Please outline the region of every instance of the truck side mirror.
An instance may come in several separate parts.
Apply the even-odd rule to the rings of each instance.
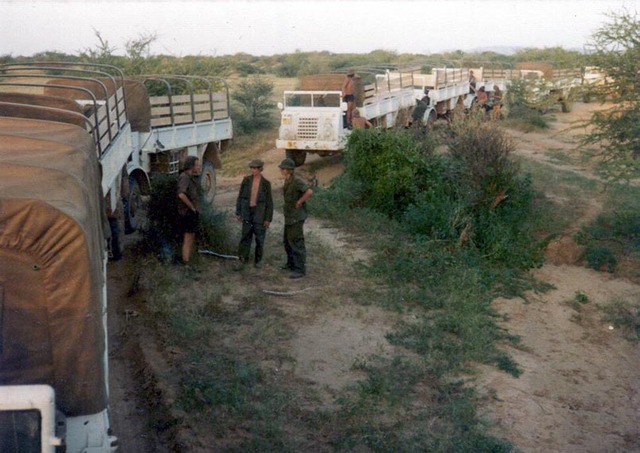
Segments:
[[[279,110],[283,110],[284,106],[282,102],[278,102],[277,105],[277,106]]]

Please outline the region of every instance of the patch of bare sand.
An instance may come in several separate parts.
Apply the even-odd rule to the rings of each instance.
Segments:
[[[575,452],[640,451],[640,429],[638,425],[640,410],[640,350],[636,344],[624,339],[621,333],[602,320],[602,313],[596,308],[596,304],[605,304],[614,299],[632,300],[640,295],[640,287],[625,281],[613,279],[607,274],[572,266],[546,265],[534,273],[537,278],[553,284],[556,288],[543,294],[527,294],[533,302],[527,303],[520,299],[497,299],[493,306],[508,319],[502,324],[510,333],[521,336],[522,348],[508,350],[524,373],[517,379],[491,368],[484,367],[479,383],[482,388],[495,390],[497,399],[484,409],[497,422],[496,431],[507,437],[521,450],[535,452]],[[590,300],[578,311],[570,306],[578,291]]]
[[[572,238],[580,226],[593,220],[602,209],[602,200],[587,200],[581,218],[559,237],[554,239],[545,250],[545,265],[532,273],[537,279],[553,284],[555,289],[542,294],[526,294],[530,304],[520,299],[494,301],[494,308],[506,318],[501,325],[511,333],[521,337],[522,343],[520,348],[509,347],[509,352],[524,372],[518,379],[483,365],[477,384],[489,394],[495,391],[495,396],[482,410],[496,422],[495,433],[508,438],[520,449],[529,452],[595,452],[640,451],[640,376],[637,371],[640,364],[640,349],[603,320],[603,312],[596,307],[617,300],[637,302],[640,286],[604,273],[577,266],[582,250]],[[572,171],[597,180],[588,167],[560,162],[550,157],[547,151],[562,151],[579,162],[578,135],[585,130],[568,128],[578,120],[584,119],[601,106],[576,103],[572,114],[557,114],[557,121],[551,123],[551,130],[517,136],[519,143],[517,154],[560,169]],[[580,305],[575,298],[578,293],[587,297],[589,302]],[[577,200],[556,200],[561,206]],[[547,196],[555,198],[550,187]]]
[[[385,314],[369,307],[365,310],[360,310],[351,306],[344,306],[326,312],[305,325],[301,325],[296,336],[291,343],[291,352],[296,361],[296,374],[325,388],[330,392],[339,390],[361,376],[351,368],[359,360],[365,360],[371,354],[385,355],[392,350],[384,335],[388,328]]]

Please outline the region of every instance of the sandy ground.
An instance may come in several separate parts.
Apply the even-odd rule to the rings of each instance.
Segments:
[[[510,352],[524,372],[518,379],[485,367],[478,382],[485,391],[494,390],[496,398],[484,409],[496,422],[495,431],[508,438],[521,450],[531,452],[607,452],[640,451],[640,349],[637,344],[624,339],[622,334],[602,320],[602,312],[596,308],[598,304],[606,304],[616,299],[636,302],[640,294],[640,285],[580,266],[578,260],[580,249],[572,239],[580,224],[593,220],[601,208],[600,200],[591,200],[579,222],[548,246],[545,266],[533,272],[536,278],[553,285],[555,289],[544,293],[528,294],[527,299],[495,300],[495,308],[508,319],[502,324],[511,333],[521,336],[522,344],[518,349],[510,348]],[[544,150],[559,150],[574,154],[576,131],[565,130],[573,120],[586,117],[596,105],[576,103],[571,114],[558,113],[550,131],[519,136],[518,154],[571,171],[589,175],[587,169],[557,163],[544,154]],[[578,311],[570,305],[578,292],[589,299]]]

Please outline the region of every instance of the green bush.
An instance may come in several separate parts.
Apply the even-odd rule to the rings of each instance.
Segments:
[[[405,208],[414,202],[416,196],[426,183],[423,173],[426,171],[424,158],[417,144],[410,135],[402,131],[383,131],[376,129],[356,130],[350,135],[345,152],[346,174],[361,185],[364,197],[363,201],[366,206],[379,211],[393,218],[400,218]]]
[[[640,254],[640,216],[634,201],[632,206],[626,205],[622,208],[617,209],[613,207],[611,211],[598,215],[594,222],[584,227],[576,235],[576,242],[586,247],[581,257],[587,261],[589,267],[598,270],[605,268],[609,272],[614,272],[618,263],[618,256]]]
[[[147,206],[148,226],[143,232],[143,247],[145,251],[156,254],[166,260],[170,260],[179,253],[182,241],[182,236],[178,224],[176,191],[178,179],[176,175],[157,175],[152,180],[150,196]],[[210,204],[202,204],[200,215],[200,226],[196,240],[199,247],[209,248],[217,250],[224,250],[228,235],[224,225],[226,217],[224,213],[216,211]]]
[[[510,157],[515,148],[513,140],[492,123],[483,123],[476,120],[471,120],[454,126],[455,135],[450,144],[449,163],[446,168],[446,177],[454,192],[455,218],[458,222],[459,242],[462,246],[467,240],[492,260],[520,267],[530,267],[539,264],[542,258],[539,245],[533,241],[531,229],[533,189],[529,175],[521,175],[519,164]]]
[[[532,105],[530,99],[532,95],[529,90],[530,81],[517,79],[510,82],[508,89],[505,95],[505,103],[508,113],[509,123],[527,132],[539,129],[545,129],[549,127],[547,119],[543,116],[541,107],[537,105]]]
[[[257,130],[267,129],[272,126],[274,119],[272,114],[275,108],[275,104],[270,99],[272,98],[274,85],[269,81],[258,76],[253,76],[241,81],[231,95],[234,102],[232,105],[232,115],[234,119],[234,125],[240,131],[244,133],[250,133]]]
[[[600,270],[605,266],[608,272],[613,273],[617,265],[617,259],[612,251],[608,247],[595,245],[588,246],[583,254],[583,258],[587,261],[589,267],[596,270]]]

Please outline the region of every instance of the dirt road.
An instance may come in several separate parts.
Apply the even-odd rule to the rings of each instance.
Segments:
[[[608,274],[587,269],[578,262],[579,249],[571,237],[579,225],[573,226],[549,246],[546,265],[532,272],[538,279],[553,284],[556,289],[540,294],[529,294],[527,300],[495,300],[495,307],[504,317],[503,325],[509,332],[522,338],[521,347],[508,350],[524,372],[518,379],[491,368],[481,367],[475,383],[489,396],[483,411],[495,421],[495,434],[512,441],[519,449],[529,452],[573,452],[640,451],[640,374],[640,349],[602,320],[596,305],[616,299],[638,298],[640,287],[632,282],[613,278]],[[274,373],[283,373],[313,387],[328,405],[336,391],[360,377],[350,366],[355,360],[373,353],[384,354],[392,348],[383,336],[394,321],[389,313],[372,307],[354,307],[345,300],[340,287],[357,288],[359,284],[350,269],[355,261],[367,259],[367,253],[350,237],[311,218],[307,227],[310,252],[310,275],[303,285],[323,290],[304,293],[292,298],[274,298],[269,301],[296,323],[295,333],[290,341],[281,345],[288,361],[273,364]],[[163,451],[164,447],[155,427],[149,430],[149,409],[143,402],[149,390],[144,374],[145,364],[130,359],[140,356],[136,344],[144,341],[135,334],[127,335],[135,315],[135,307],[127,302],[126,294],[132,282],[132,273],[119,263],[110,275],[110,290],[119,300],[112,304],[111,321],[116,327],[111,341],[112,377],[112,411],[117,419],[114,426],[125,451]],[[522,135],[514,132],[518,142],[518,154],[527,159],[581,173],[589,170],[551,159],[547,151],[574,153],[575,133],[562,132],[573,119],[586,116],[594,105],[577,103],[572,114],[559,114],[550,131]],[[342,170],[341,159],[310,156],[298,173],[325,186]],[[241,176],[218,177],[219,191],[216,202],[221,209],[232,209]],[[282,151],[270,149],[257,156],[265,161],[265,176],[272,181],[276,195],[281,184],[277,165],[284,156]],[[290,285],[275,269],[279,258],[274,256],[263,271],[261,280],[270,285]],[[313,259],[326,250],[342,258],[329,270],[315,267]],[[601,206],[598,200],[583,201],[582,222],[595,218]],[[268,237],[268,256],[281,252],[276,231],[281,227],[275,221]],[[578,313],[570,304],[579,292],[589,300]],[[251,269],[246,276],[228,275],[245,286],[253,274]]]

